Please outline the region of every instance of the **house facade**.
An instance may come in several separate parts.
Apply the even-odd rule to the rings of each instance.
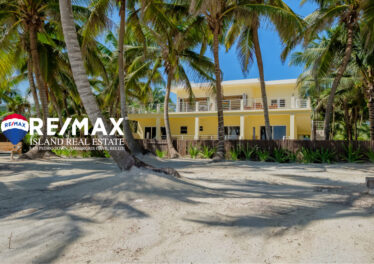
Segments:
[[[266,138],[260,83],[258,79],[249,79],[245,80],[227,81],[222,82],[223,92],[223,100],[225,135],[226,139],[252,139],[257,140]],[[190,101],[188,93],[183,87],[173,87],[172,91],[176,96],[176,103],[169,104],[169,113],[171,133],[173,138],[194,140],[217,139],[218,126],[215,97],[211,87],[207,84],[192,84],[194,99]],[[273,139],[306,139],[311,137],[311,115],[312,111],[309,100],[300,98],[296,85],[296,79],[289,80],[267,81],[266,86],[268,101],[269,115]],[[146,107],[129,107],[129,119],[134,121],[134,137],[138,139],[165,139],[165,132],[163,114],[163,104],[158,105],[150,105]]]

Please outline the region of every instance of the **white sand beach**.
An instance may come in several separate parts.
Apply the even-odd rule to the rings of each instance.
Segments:
[[[365,176],[373,176],[374,166],[369,164],[344,164],[322,165],[285,164],[250,162],[232,162],[212,163],[208,161],[183,159],[170,161],[145,158],[154,165],[175,167],[183,177],[178,179],[135,168],[126,173],[120,173],[111,159],[57,159],[38,161],[9,161],[9,157],[1,156],[0,161],[0,263],[7,263],[224,263],[312,263],[333,262],[374,263],[374,196],[366,195]]]

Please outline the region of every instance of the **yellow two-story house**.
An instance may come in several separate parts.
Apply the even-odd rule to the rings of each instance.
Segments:
[[[239,139],[253,140],[266,139],[263,105],[261,95],[260,82],[256,79],[222,81],[225,135],[226,139]],[[177,96],[176,103],[169,104],[170,127],[173,138],[194,140],[217,139],[217,133],[218,127],[215,96],[208,84],[192,84],[194,96],[193,102],[190,101],[188,93],[183,87],[173,87],[172,92]],[[311,115],[312,111],[309,100],[299,98],[295,79],[289,80],[266,81],[266,85],[270,122],[273,139],[306,139],[311,137]],[[135,126],[134,137],[138,139],[165,139],[165,131],[163,113],[163,104],[144,107],[129,108],[129,119],[134,121]]]

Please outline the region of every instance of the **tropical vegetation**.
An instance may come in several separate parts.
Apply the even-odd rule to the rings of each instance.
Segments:
[[[142,151],[133,137],[127,108],[152,103],[163,103],[166,138],[168,146],[168,156],[172,158],[179,156],[173,145],[168,116],[171,85],[183,86],[188,92],[192,101],[194,97],[191,87],[192,77],[209,83],[216,98],[218,129],[218,145],[214,148],[190,148],[190,156],[220,159],[227,157],[238,159],[276,160],[280,162],[295,160],[294,154],[280,149],[273,153],[263,149],[233,149],[226,155],[224,145],[224,118],[222,102],[222,74],[219,51],[223,47],[227,50],[236,47],[239,62],[244,73],[248,72],[249,67],[255,60],[259,71],[267,140],[271,138],[264,68],[258,30],[270,22],[284,45],[281,60],[291,57],[289,63],[305,67],[298,79],[298,87],[303,95],[312,99],[314,124],[323,123],[325,140],[342,139],[349,140],[374,139],[374,45],[374,6],[371,0],[309,0],[317,5],[317,9],[303,19],[281,0],[92,0],[73,2],[69,0],[0,0],[0,106],[6,103],[6,109],[0,108],[1,117],[12,111],[29,116],[34,115],[45,120],[49,117],[57,117],[61,125],[69,117],[88,117],[93,124],[98,118],[122,117],[124,132],[128,148],[121,150],[109,150],[108,154],[115,160],[121,169],[128,169],[138,162],[134,155]],[[316,155],[309,150],[301,150],[304,161],[332,162],[334,154],[321,149]],[[348,148],[346,160],[359,160],[364,158]],[[27,153],[27,158],[35,158],[44,154],[36,147]],[[22,93],[16,88],[22,85],[27,86],[26,92]],[[211,59],[206,52],[210,47],[213,55]],[[118,12],[118,24],[113,18]],[[314,125],[312,140],[317,129]],[[104,139],[110,136],[98,135]],[[301,49],[293,50],[301,44]]]

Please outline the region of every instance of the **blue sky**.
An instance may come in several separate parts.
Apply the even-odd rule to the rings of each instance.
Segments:
[[[265,79],[269,80],[288,79],[297,78],[302,71],[302,67],[289,66],[287,61],[283,64],[280,59],[280,55],[282,51],[282,44],[275,30],[270,26],[261,28],[259,35],[264,65]],[[252,65],[247,76],[244,76],[240,67],[236,52],[235,47],[226,53],[224,48],[221,46],[220,55],[220,60],[224,80],[231,80],[251,78],[259,78],[256,61]],[[304,17],[313,12],[316,8],[316,6],[309,3],[300,6],[300,1],[296,0],[284,0],[292,9],[296,13]]]
[[[265,80],[272,80],[297,78],[302,71],[302,67],[289,66],[287,61],[283,64],[280,59],[280,55],[282,51],[282,44],[276,32],[270,24],[261,28],[259,32],[260,43],[261,47],[264,64]],[[224,47],[220,47],[220,58],[221,68],[223,72],[223,80],[231,80],[251,78],[259,78],[256,61],[253,64],[246,76],[242,73],[234,46],[230,51],[226,52]],[[304,17],[311,13],[315,10],[316,6],[312,4],[307,3],[300,7],[300,0],[285,0],[286,3],[298,14]],[[28,87],[28,82],[23,82],[19,87],[19,89],[23,94]],[[112,18],[115,22],[119,20],[115,11]],[[208,56],[212,57],[211,52],[209,52]],[[175,100],[174,95],[171,100]]]

